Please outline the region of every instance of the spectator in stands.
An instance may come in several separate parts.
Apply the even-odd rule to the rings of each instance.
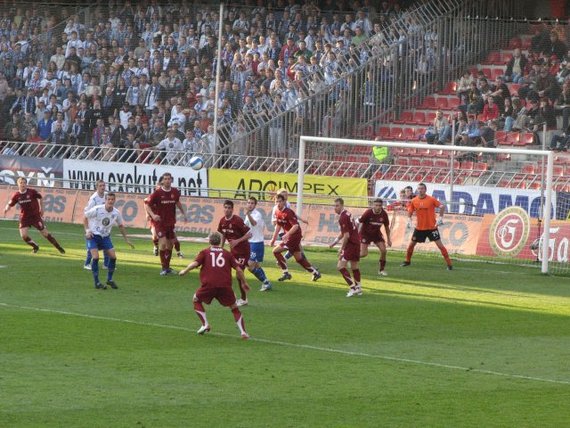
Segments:
[[[533,119],[531,123],[533,132],[537,133],[538,131],[542,131],[543,124],[546,124],[547,129],[552,130],[556,129],[557,125],[554,109],[552,105],[547,98],[541,98],[540,100],[539,107],[537,113]]]
[[[461,77],[458,82],[456,91],[460,101],[460,104],[468,104],[467,100],[471,86],[475,79],[470,72],[471,71],[466,70]]]
[[[482,95],[477,85],[477,82],[473,81],[470,86],[470,89],[467,95],[467,104],[459,107],[464,113],[471,114],[477,114],[483,111],[484,103]]]
[[[499,124],[502,124],[504,131],[509,132],[511,131],[517,114],[520,109],[520,99],[518,98],[510,99],[512,98],[504,98],[504,104],[503,111],[499,119]]]
[[[528,64],[528,60],[525,55],[522,54],[520,49],[516,48],[514,51],[513,56],[507,63],[505,74],[506,80],[515,83],[521,83],[525,74],[525,70]]]
[[[549,38],[544,40],[542,51],[543,54],[548,57],[555,56],[561,61],[563,60],[568,50],[566,44],[559,39],[559,34],[555,31],[550,31]]]
[[[545,97],[549,98],[554,103],[558,97],[560,93],[560,87],[554,76],[549,73],[547,68],[543,66],[541,70],[534,89],[538,97]],[[533,95],[529,95],[530,98]]]
[[[460,134],[461,138],[461,143],[458,145],[469,146],[473,146],[477,145],[480,141],[480,124],[475,115],[471,114],[469,117],[469,121],[466,127]]]
[[[38,134],[42,140],[47,140],[50,138],[53,121],[51,118],[51,112],[48,110],[43,110],[43,117],[38,123]]]
[[[551,139],[549,148],[554,151],[567,151],[567,147],[570,141],[570,127],[567,127],[561,135],[554,134]]]
[[[481,114],[480,119],[481,121],[486,122],[493,120],[499,119],[500,113],[499,108],[493,96],[489,96]]]
[[[438,110],[436,113],[436,116],[431,127],[426,133],[426,140],[428,144],[432,144],[436,142],[440,144],[445,144],[449,139],[451,135],[450,117],[445,118],[442,111]]]
[[[55,130],[51,133],[47,139],[48,143],[62,145],[68,144],[69,140],[68,139],[68,135],[64,129],[62,127],[60,123],[56,123],[56,125]]]
[[[184,148],[181,141],[175,137],[174,128],[168,128],[166,138],[161,141],[155,148],[155,150],[162,151],[161,155],[162,159],[170,164],[176,164]]]
[[[562,113],[562,129],[566,129],[569,125],[570,111],[570,80],[566,80],[563,85],[561,93],[558,99],[555,104],[555,110]]]
[[[499,122],[496,120],[491,120],[487,125],[482,127],[480,131],[481,143],[484,147],[488,147],[492,148],[496,147],[495,132],[497,131]]]

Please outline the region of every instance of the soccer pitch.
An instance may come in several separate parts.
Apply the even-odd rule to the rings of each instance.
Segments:
[[[324,274],[317,284],[296,263],[291,263],[293,280],[284,284],[274,281],[280,274],[267,247],[265,266],[275,290],[269,293],[258,293],[259,284],[250,273],[245,273],[252,288],[249,305],[242,310],[251,340],[241,341],[230,311],[214,303],[206,308],[213,331],[204,337],[194,334],[199,325],[190,301],[199,277],[195,270],[185,277],[159,277],[159,258],[152,256],[150,239],[134,239],[135,250],[128,249],[120,236],[114,236],[118,257],[116,280],[120,290],[94,290],[91,273],[82,269],[85,249],[81,226],[51,224],[47,225],[68,252],[62,256],[35,232],[31,232],[42,248],[37,255],[19,239],[16,222],[0,222],[0,426],[163,427],[236,427],[487,426],[569,426],[570,416],[570,279],[542,276],[534,269],[458,261],[449,273],[440,257],[415,255],[410,268],[400,268],[402,254],[388,253],[387,278],[378,279],[376,252],[362,262],[364,296],[346,299],[347,287],[335,269],[336,251],[309,250],[306,255]],[[180,270],[205,245],[182,242],[185,260],[173,259],[173,268]]]

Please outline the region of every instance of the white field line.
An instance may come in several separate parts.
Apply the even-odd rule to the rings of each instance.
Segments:
[[[253,337],[249,339],[256,342],[285,347],[309,350],[351,356],[383,360],[400,363],[442,368],[452,370],[475,373],[490,375],[507,378],[565,385],[570,385],[570,381],[507,373],[494,371],[426,361],[375,354],[345,350],[334,348],[292,343],[280,341]],[[159,328],[189,332],[194,333],[194,330],[186,327],[164,324],[109,317],[45,308],[34,307],[17,305],[0,302],[0,307],[9,308],[79,317],[83,318],[116,322]],[[235,336],[223,333],[208,333],[215,336],[238,338],[237,333]]]

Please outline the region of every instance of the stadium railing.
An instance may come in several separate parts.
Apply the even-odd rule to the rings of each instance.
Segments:
[[[492,168],[487,168],[487,164],[483,162],[460,163],[441,156],[442,150],[437,146],[425,146],[424,152],[404,153],[404,157],[409,158],[405,165],[394,159],[399,155],[394,152],[382,163],[372,160],[370,156],[364,155],[360,158],[351,157],[345,160],[335,161],[323,160],[314,155],[331,148],[320,146],[307,151],[304,173],[322,176],[375,179],[406,179],[438,183],[479,185],[477,186],[518,187],[523,183],[525,188],[532,189],[540,188],[542,177],[540,166],[523,159],[506,162],[494,162]],[[5,142],[0,142],[0,155],[7,157],[28,157],[40,159],[70,159],[94,161],[180,166],[189,166],[190,159],[197,154],[186,151],[166,151],[151,149],[138,149],[73,145],[61,145],[46,143]],[[282,173],[298,173],[298,158],[279,158],[268,156],[249,156],[238,154],[201,153],[205,168],[215,168]],[[553,182],[555,189],[570,189],[570,175],[564,172],[554,175]],[[429,158],[431,162],[424,162],[420,165],[413,160]],[[444,168],[436,162],[438,158],[449,165]],[[533,168],[525,168],[526,164]]]

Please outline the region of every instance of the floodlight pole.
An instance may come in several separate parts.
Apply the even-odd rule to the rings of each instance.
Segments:
[[[214,119],[213,123],[214,129],[214,140],[215,146],[217,146],[218,138],[218,111],[219,101],[220,85],[221,65],[222,53],[223,15],[224,3],[220,2],[219,20],[218,27],[217,59],[216,64],[215,92],[214,109]],[[217,152],[217,148],[218,147],[214,147],[214,152]]]

